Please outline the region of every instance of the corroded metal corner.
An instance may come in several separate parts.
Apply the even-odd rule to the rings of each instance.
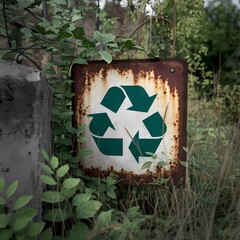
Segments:
[[[73,102],[74,116],[74,126],[86,125],[85,135],[86,139],[85,143],[75,144],[76,148],[89,148],[93,150],[93,155],[81,160],[81,166],[86,174],[94,176],[108,175],[111,171],[118,174],[122,182],[143,183],[152,183],[155,179],[171,177],[174,184],[178,184],[184,176],[184,169],[180,162],[186,160],[186,154],[183,149],[186,145],[187,92],[187,65],[185,61],[180,59],[150,59],[146,60],[119,60],[108,64],[103,61],[93,61],[86,65],[80,65],[76,64],[72,66],[73,91],[75,95]],[[141,169],[144,164],[147,168]]]

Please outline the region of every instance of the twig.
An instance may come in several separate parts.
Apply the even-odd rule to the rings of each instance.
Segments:
[[[21,47],[17,48],[0,48],[0,50],[10,50],[14,51],[21,50],[25,50],[25,51],[29,49],[38,50],[44,49],[44,47]]]
[[[148,47],[148,51],[151,51],[152,41],[152,16],[150,16],[149,32],[149,40]]]
[[[17,50],[18,53],[17,56],[18,59],[18,55],[22,55],[32,63],[33,63],[33,65],[41,71],[42,69],[38,66],[36,62],[30,58],[25,54],[24,55],[24,51],[22,52]]]
[[[24,8],[24,10],[25,10],[31,15],[35,18],[40,21],[42,21],[42,19],[37,16],[28,8]]]
[[[10,48],[12,48],[12,44],[11,43],[9,34],[8,29],[7,21],[6,8],[4,1],[3,1],[2,5],[3,3],[3,9],[4,21],[6,33],[8,41],[8,44]]]
[[[130,137],[133,143],[139,152],[142,157],[143,155],[143,154],[138,143],[136,142],[130,133],[127,128],[124,127],[125,130]]]
[[[173,30],[172,28],[173,41],[172,46],[171,53],[170,57],[173,57],[175,53],[176,45],[176,31],[177,25],[176,21],[177,23],[176,16],[176,5],[175,0],[172,0],[173,8]]]
[[[141,22],[140,26],[142,27],[139,28],[138,37],[138,45],[141,45],[142,38],[141,34],[142,35],[143,24],[142,26],[143,22],[144,24],[144,20],[145,10],[144,13],[141,14],[140,24]]]
[[[99,0],[97,0],[97,8],[98,6],[97,13],[96,28],[97,31],[99,31],[100,25],[100,4]]]
[[[43,12],[43,16],[45,19],[49,21],[49,16],[48,11],[47,0],[42,0]]]
[[[135,30],[134,28],[134,31],[130,34],[129,38],[132,38],[135,33],[143,26],[151,21],[151,19],[148,19],[148,20],[139,25]],[[161,17],[162,18],[158,18],[154,17],[156,18],[152,18],[152,20],[156,19],[157,21],[158,19],[163,21],[164,22],[168,22],[166,23],[172,24],[170,20],[166,19]]]

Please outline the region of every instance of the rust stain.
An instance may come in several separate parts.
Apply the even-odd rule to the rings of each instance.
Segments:
[[[75,128],[86,123],[86,115],[91,112],[92,102],[95,97],[94,92],[98,95],[103,96],[111,86],[109,82],[115,82],[112,78],[116,77],[116,84],[124,85],[127,81],[128,85],[152,86],[153,91],[158,94],[157,99],[165,106],[164,109],[160,109],[163,119],[167,121],[171,126],[171,136],[166,142],[172,144],[171,148],[165,154],[170,157],[169,166],[167,167],[156,166],[154,171],[147,171],[143,174],[136,174],[132,171],[128,171],[123,169],[117,170],[112,166],[105,168],[97,167],[81,166],[86,174],[93,176],[106,176],[111,172],[118,173],[121,182],[127,183],[131,182],[136,183],[150,183],[157,179],[164,177],[171,177],[174,184],[178,184],[181,178],[184,178],[184,170],[180,162],[186,160],[186,154],[183,149],[186,145],[186,127],[187,95],[187,67],[184,61],[177,59],[164,59],[160,60],[132,60],[114,61],[109,65],[102,61],[90,61],[88,66],[84,65],[74,65],[72,69],[72,79],[74,80],[73,89],[75,96],[73,101],[74,117],[73,121]],[[78,144],[74,143],[74,147],[79,148]],[[174,68],[174,73],[170,70]],[[165,140],[164,137],[163,144]],[[97,158],[97,156],[92,157]]]

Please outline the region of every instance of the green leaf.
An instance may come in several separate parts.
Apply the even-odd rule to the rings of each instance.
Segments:
[[[159,161],[158,164],[160,166],[165,167],[163,166],[168,166],[169,164],[164,161]]]
[[[52,110],[52,114],[55,116],[59,116],[61,114],[59,109],[55,107],[53,107]],[[54,72],[53,74],[55,74]]]
[[[47,192],[43,192],[41,195],[41,200],[48,203],[58,203],[63,201],[64,199],[64,197],[59,192],[49,191],[45,191]]]
[[[56,29],[61,27],[62,21],[61,23],[60,19],[53,18],[53,20],[51,22],[52,27],[55,27]],[[63,28],[60,29],[63,30]]]
[[[132,41],[130,40],[126,40],[124,43],[124,47],[129,48],[127,49],[132,49],[134,45]]]
[[[112,217],[112,213],[114,210],[112,209],[110,210],[101,212],[98,217],[98,222],[100,225],[100,226],[104,227],[102,226],[107,226],[111,221]]]
[[[65,125],[65,126],[68,131],[69,132],[73,134],[75,134],[77,130],[77,129],[73,127],[71,122],[67,122]]]
[[[82,194],[77,194],[73,199],[72,204],[73,206],[77,206],[81,205],[84,201],[85,202],[89,201],[91,197],[91,193],[86,193]]]
[[[94,48],[95,47],[95,43],[87,39],[83,39],[82,44],[83,47],[87,49]]]
[[[135,49],[140,50],[148,53],[148,51],[144,48],[140,46],[135,45],[135,46],[132,47]]]
[[[141,169],[145,169],[150,167],[152,164],[152,162],[150,161],[148,161],[144,163]]]
[[[87,63],[86,59],[79,57],[77,58],[75,58],[72,62],[72,64],[81,64],[88,65],[88,61]]]
[[[59,163],[59,161],[57,157],[56,156],[52,156],[50,161],[50,165],[52,169],[56,169],[58,167]]]
[[[14,204],[13,209],[16,210],[26,205],[30,202],[33,197],[32,195],[24,195],[26,196],[22,196],[17,199]]]
[[[85,38],[85,34],[84,29],[80,27],[76,27],[72,32],[75,38],[78,39],[84,39]]]
[[[3,197],[0,196],[0,206],[2,206],[6,204],[6,202]]]
[[[80,19],[82,19],[82,15],[80,14],[74,14],[72,18],[72,22],[76,21]]]
[[[24,36],[28,37],[26,38],[32,37],[32,30],[31,30],[28,28],[24,27],[19,30],[24,34]]]
[[[155,54],[154,55],[151,51],[149,54],[148,52],[148,56],[147,54],[148,58],[160,58],[159,55]],[[165,48],[165,44],[163,49],[162,47],[163,51]]]
[[[79,126],[79,127],[76,132],[77,134],[78,135],[82,133],[86,130],[86,125],[83,125]]]
[[[33,3],[35,2],[32,0],[27,0],[21,1],[23,0],[17,0],[18,4],[17,3],[18,9],[23,9],[28,7]]]
[[[115,39],[115,36],[112,34],[111,33],[103,34],[98,31],[95,31],[94,34],[94,38],[97,42],[105,44],[111,42]]]
[[[42,148],[41,153],[42,155],[45,160],[48,161],[50,160],[48,153],[43,149]]]
[[[95,31],[94,34],[94,36],[93,36],[96,41],[102,43],[102,35],[99,31]]]
[[[112,33],[108,33],[106,34],[102,34],[102,43],[106,44],[107,43],[111,42],[115,39],[115,35],[111,34]]]
[[[53,170],[47,165],[41,162],[39,162],[40,167],[46,172],[44,173],[53,174],[54,174]]]
[[[115,51],[120,50],[118,44],[114,43],[108,43],[107,46],[112,49],[115,49]]]
[[[188,151],[189,151],[187,147],[182,147],[185,152],[188,153]]]
[[[76,212],[76,217],[78,217],[80,219],[87,219],[93,217],[95,215],[102,205],[103,204],[99,202],[94,200],[90,200],[86,202],[82,202],[82,204],[78,206],[77,205]]]
[[[65,189],[67,188],[62,187],[60,192],[65,199],[68,199],[74,196],[75,194],[76,196],[76,192],[78,189],[77,185],[76,187],[69,189]]]
[[[89,233],[89,231],[88,227],[85,223],[81,222],[76,222],[78,223],[75,223],[69,231],[69,235],[68,239],[73,240],[86,240]],[[80,233],[82,234],[79,234]]]
[[[40,178],[42,182],[48,185],[54,186],[52,185],[57,185],[57,183],[52,177],[45,175],[40,175]]]
[[[45,28],[39,25],[35,25],[34,27],[37,32],[43,34],[45,33]]]
[[[154,153],[152,152],[145,152],[146,154],[150,156],[154,155]]]
[[[99,51],[98,51],[96,47],[92,47],[94,48],[87,49],[83,51],[82,52],[82,56],[88,59],[91,58],[95,58],[98,54]]]
[[[0,179],[0,193],[2,193],[4,189],[5,185],[5,181],[1,176]]]
[[[150,156],[152,159],[156,159],[157,157],[157,155],[151,152],[146,152],[146,154]]]
[[[106,180],[107,185],[110,186],[114,185],[117,181],[114,177],[110,176],[108,176]]]
[[[35,222],[37,223],[32,223],[28,229],[27,234],[27,235],[31,237],[35,237],[41,233],[45,225],[45,222]]]
[[[60,139],[57,141],[55,142],[66,146],[72,146],[72,139],[64,138],[65,139]]]
[[[183,166],[187,168],[189,168],[189,167],[187,163],[187,162],[184,161],[180,161],[180,164]]]
[[[72,35],[72,34],[68,32],[61,31],[58,35],[58,39],[60,40],[65,39],[73,36]]]
[[[29,222],[33,220],[34,216],[36,216],[37,212],[37,210],[33,208],[25,208],[17,214],[13,224],[13,230],[15,231],[19,231],[23,229],[27,226]]]
[[[68,160],[72,158],[72,155],[70,153],[66,152],[60,152],[59,155],[62,160]]]
[[[111,187],[111,189],[110,187],[107,191],[107,196],[108,196],[112,199],[116,199],[116,194],[114,190],[115,189]]]
[[[62,166],[57,170],[56,175],[57,173],[57,178],[61,178],[65,176],[68,172],[69,171],[69,167],[68,164],[66,164]]]
[[[48,228],[45,230],[44,231],[42,234],[42,238],[40,239],[45,240],[51,240],[52,238],[52,228],[50,228],[52,227]]]
[[[44,212],[43,219],[45,220],[53,222],[62,222],[66,220],[71,217],[71,212],[66,210],[63,210],[58,208],[54,208],[49,210],[45,213]]]
[[[139,214],[138,209],[139,211],[139,207],[137,206],[135,207],[133,207],[129,208],[127,212],[127,216],[132,219],[137,217]]]
[[[0,214],[0,228],[4,228],[8,225],[9,221],[9,219],[8,215],[4,214]]]
[[[73,111],[64,111],[66,112],[62,112],[60,116],[61,119],[65,119],[71,117],[73,115]]]
[[[15,181],[9,185],[9,186],[6,191],[6,194],[7,198],[10,198],[16,191],[18,187],[19,183],[19,181],[17,180]]]
[[[13,231],[9,229],[4,229],[0,230],[0,240],[10,240],[11,239],[13,235]]]
[[[112,57],[110,53],[106,51],[99,51],[99,53],[104,60],[109,64],[112,62]]]
[[[79,184],[80,180],[79,178],[70,178],[66,179],[63,183],[63,186],[64,188],[69,189],[73,188]]]

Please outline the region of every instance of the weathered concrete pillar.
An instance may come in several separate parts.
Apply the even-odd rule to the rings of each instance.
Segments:
[[[7,184],[11,183],[15,180],[19,180],[19,187],[14,197],[10,200],[9,205],[11,206],[12,201],[21,195],[26,194],[33,194],[34,198],[31,203],[31,205],[41,210],[41,203],[38,197],[42,190],[42,185],[39,178],[40,170],[38,162],[41,158],[41,149],[45,149],[49,154],[51,151],[51,127],[50,123],[52,99],[52,91],[44,79],[40,76],[40,72],[31,68],[11,63],[1,63],[0,64],[0,176],[4,178]]]

